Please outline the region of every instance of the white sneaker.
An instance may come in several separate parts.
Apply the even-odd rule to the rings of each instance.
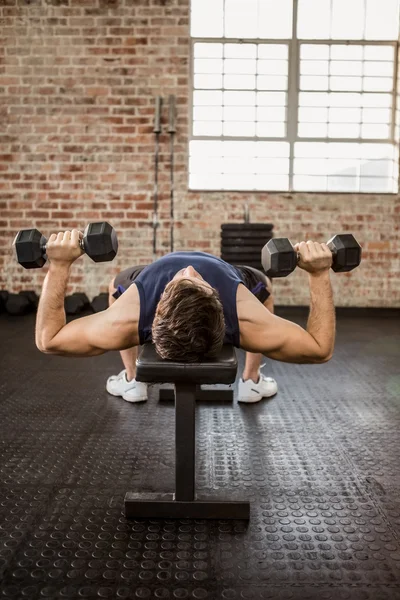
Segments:
[[[238,402],[249,403],[259,402],[263,397],[270,397],[275,395],[278,390],[276,381],[270,377],[266,377],[261,372],[257,383],[249,379],[245,381],[240,377],[238,388]]]
[[[148,397],[148,393],[147,384],[143,382],[140,382],[133,380],[135,382],[135,386],[127,390],[122,396],[123,399],[129,402],[138,402],[147,401]]]
[[[122,370],[118,375],[109,377],[106,384],[107,392],[114,396],[122,396],[126,400],[130,402],[147,401],[147,384],[142,382],[138,382],[134,379],[129,382],[126,377],[126,370]]]

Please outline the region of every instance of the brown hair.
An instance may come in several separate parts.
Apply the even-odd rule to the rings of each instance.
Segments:
[[[217,290],[198,285],[189,279],[181,278],[172,281],[167,285],[158,304],[152,327],[152,339],[157,352],[162,358],[176,361],[195,362],[206,356],[210,358],[217,356],[221,349],[225,334],[225,325],[222,305]]]

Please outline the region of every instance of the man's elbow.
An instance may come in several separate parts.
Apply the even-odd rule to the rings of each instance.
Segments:
[[[51,342],[46,343],[42,340],[36,339],[35,342],[37,347],[39,351],[45,354],[55,354],[56,352],[55,348],[51,344]]]
[[[333,351],[328,353],[324,352],[320,353],[315,361],[316,364],[323,364],[329,362],[333,356]]]

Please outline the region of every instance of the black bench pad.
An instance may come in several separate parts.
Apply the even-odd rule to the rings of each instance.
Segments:
[[[148,343],[142,347],[136,362],[137,368],[136,377],[137,381],[153,383],[175,383],[214,384],[218,383],[223,384],[227,384],[234,383],[236,377],[237,367],[237,359],[235,350],[232,345],[224,345],[220,354],[217,358],[210,359],[204,358],[201,362],[195,363],[176,362],[163,359],[157,354],[154,344]]]

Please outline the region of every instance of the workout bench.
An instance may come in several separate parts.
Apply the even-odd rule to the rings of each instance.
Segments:
[[[195,404],[200,384],[234,384],[237,368],[237,360],[234,348],[230,345],[223,346],[221,353],[216,359],[204,359],[199,363],[175,362],[161,359],[156,352],[153,344],[145,344],[137,360],[136,380],[151,383],[173,383],[175,398],[175,443],[176,447],[175,484],[175,494],[167,493],[151,493],[127,492],[125,498],[125,513],[127,518],[180,518],[203,519],[249,519],[250,505],[248,501],[240,500],[223,500],[197,497],[195,490]],[[214,390],[201,390],[202,399],[215,395]]]

